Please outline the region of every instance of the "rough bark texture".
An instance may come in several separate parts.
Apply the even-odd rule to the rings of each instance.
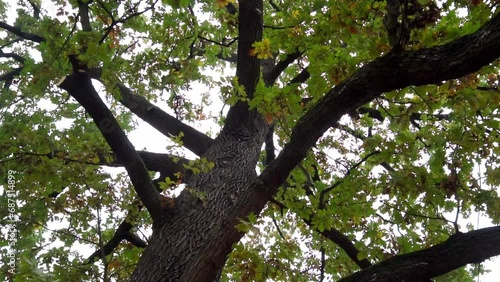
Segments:
[[[431,278],[442,275],[452,270],[470,263],[479,263],[487,259],[500,253],[500,227],[491,227],[465,233],[459,233],[452,236],[446,241],[430,248],[415,252],[399,255],[356,273],[346,278],[338,282],[412,282],[427,281]]]
[[[235,225],[248,214],[248,204],[251,200],[251,194],[249,190],[256,176],[255,167],[260,152],[260,145],[264,141],[266,125],[262,124],[259,129],[252,132],[243,132],[238,136],[229,136],[221,135],[204,156],[215,163],[215,168],[208,173],[193,175],[188,181],[189,188],[182,192],[176,200],[176,208],[172,217],[166,218],[154,232],[148,247],[145,251],[135,272],[132,277],[131,281],[211,281],[224,263],[233,243],[237,242],[243,234],[237,232]]]
[[[240,219],[244,219],[251,212],[259,213],[266,201],[262,201],[263,197],[253,205],[252,201],[254,182],[257,176],[255,169],[263,142],[269,127],[255,110],[251,111],[246,103],[239,102],[230,109],[222,132],[203,156],[215,164],[215,168],[207,173],[193,175],[185,180],[188,186],[176,200],[173,215],[168,215],[155,225],[159,228],[154,228],[152,237],[130,281],[212,281],[223,266],[233,244],[244,235],[235,228]],[[262,1],[241,1],[239,7],[239,30],[237,72],[238,82],[245,90],[247,97],[252,98],[260,75],[260,61],[254,56],[250,56],[251,44],[262,39]]]

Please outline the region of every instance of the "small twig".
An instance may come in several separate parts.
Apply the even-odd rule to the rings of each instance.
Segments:
[[[460,233],[459,229],[458,222],[459,217],[461,208],[461,204],[459,199],[457,199],[457,209],[455,219],[453,223],[455,231],[455,233]]]
[[[283,240],[285,240],[285,237],[282,232],[274,216],[274,214],[272,214],[272,218],[273,224],[274,224],[276,228],[278,233]]]
[[[297,27],[295,26],[277,26],[263,25],[263,28],[268,29],[279,30],[293,28]]]
[[[198,35],[198,39],[199,38],[208,42],[214,43],[214,44],[225,47],[229,47],[238,40],[238,37],[237,37],[233,39],[228,43],[223,43],[212,40],[204,37],[200,35]]]
[[[50,64],[51,65],[55,62],[63,51],[64,48],[69,41],[71,37],[75,31],[76,30],[79,16],[79,14],[78,14],[75,16],[74,23],[71,30],[63,44],[54,58]]]

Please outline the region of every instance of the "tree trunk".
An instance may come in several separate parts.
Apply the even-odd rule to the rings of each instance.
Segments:
[[[250,126],[240,127],[241,131],[229,133],[224,132],[215,140],[214,144],[203,157],[215,163],[215,167],[207,173],[196,174],[188,177],[186,181],[189,188],[185,189],[176,200],[173,214],[168,214],[153,226],[153,233],[148,246],[144,252],[130,281],[213,281],[225,262],[227,256],[231,251],[232,245],[240,240],[243,235],[234,227],[251,212],[258,213],[266,203],[265,197],[255,196],[254,184],[256,179],[256,173],[255,169],[260,152],[261,145],[264,141],[268,126],[258,118],[255,123]]]

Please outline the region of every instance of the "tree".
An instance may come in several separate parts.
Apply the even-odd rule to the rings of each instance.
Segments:
[[[20,1],[15,7],[0,1],[2,74],[1,171],[5,176],[4,193],[11,187],[18,205],[15,210],[17,267],[13,274],[5,264],[2,274],[18,281],[121,281],[129,278],[133,281],[303,281],[337,279],[344,281],[425,281],[443,275],[441,281],[470,281],[478,272],[463,267],[500,254],[500,226],[471,231],[466,219],[473,212],[486,213],[495,224],[499,221],[500,202],[494,187],[500,182],[498,166],[499,119],[498,58],[500,54],[500,15],[496,14],[497,1],[291,1],[231,0],[201,1],[91,1],[69,1]],[[137,150],[127,136],[136,125],[133,114],[173,141],[160,153]],[[214,136],[200,132],[200,120],[214,120],[220,127]],[[230,109],[214,116],[207,110],[210,102],[220,100]],[[81,245],[96,251],[86,258],[74,250]],[[194,82],[213,89],[208,94],[200,93]],[[124,167],[117,175],[102,168]],[[198,156],[190,160],[181,148]],[[7,20],[17,7],[15,21]],[[2,212],[7,224],[9,209]],[[224,76],[224,69],[236,71]],[[64,227],[52,228],[55,221]],[[8,196],[1,199],[7,207]]]

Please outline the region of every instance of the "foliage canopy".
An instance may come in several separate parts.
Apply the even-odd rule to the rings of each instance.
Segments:
[[[479,211],[497,225],[500,221],[499,119],[500,92],[499,88],[500,20],[497,1],[468,1],[390,0],[386,1],[200,0],[52,1],[30,0],[0,2],[0,79],[3,83],[0,102],[0,175],[6,175],[1,204],[8,207],[8,180],[15,181],[17,251],[15,275],[5,263],[0,274],[15,281],[124,281],[130,277],[134,281],[318,281],[332,280],[375,281],[421,281],[442,275],[436,281],[471,281],[478,271],[462,267],[500,254],[500,226],[475,231],[467,218]],[[148,123],[163,135],[147,142],[164,144],[163,152],[136,151],[126,136]],[[2,225],[9,223],[9,209],[2,209]],[[1,241],[3,255],[8,251],[7,241]],[[93,250],[84,257],[81,248]]]

